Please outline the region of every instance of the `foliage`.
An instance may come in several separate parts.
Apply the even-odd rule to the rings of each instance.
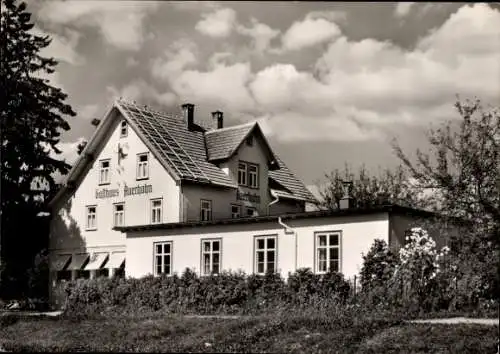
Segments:
[[[484,295],[496,299],[500,290],[499,284],[500,208],[500,133],[500,112],[498,107],[491,107],[485,110],[479,100],[471,101],[459,102],[455,105],[461,119],[458,125],[456,121],[448,121],[438,128],[429,130],[430,154],[417,149],[417,162],[412,162],[396,142],[394,145],[395,152],[416,182],[417,188],[433,190],[439,201],[434,204],[434,209],[442,214],[465,220],[464,226],[469,227],[453,241],[451,249],[455,257],[459,258],[457,264],[459,273],[481,276],[481,288],[488,289]]]
[[[0,39],[1,52],[0,67],[0,88],[3,103],[0,108],[1,133],[1,188],[2,192],[1,205],[1,242],[1,258],[6,267],[2,274],[2,292],[11,291],[10,296],[14,296],[15,289],[19,289],[18,294],[26,289],[26,270],[31,266],[35,256],[47,244],[46,218],[36,216],[43,210],[45,202],[53,195],[55,187],[54,173],[66,174],[70,166],[64,161],[58,159],[50,152],[61,153],[57,146],[61,132],[70,128],[65,118],[76,114],[65,102],[67,95],[49,83],[48,75],[52,74],[57,63],[53,58],[42,57],[39,53],[51,43],[49,36],[38,36],[31,32],[34,26],[30,21],[31,15],[27,12],[25,3],[18,4],[13,0],[2,0]]]
[[[302,269],[291,275],[287,284],[279,274],[271,273],[260,275],[224,272],[217,276],[199,277],[192,271],[187,269],[180,277],[176,275],[170,277],[164,276],[157,277],[147,276],[140,279],[111,279],[103,277],[91,280],[79,280],[62,284],[65,295],[65,315],[74,318],[84,318],[96,313],[138,313],[146,311],[160,311],[170,313],[190,313],[203,314],[226,313],[264,313],[270,309],[317,305],[324,306],[323,302],[329,302],[333,305],[347,302],[350,292],[350,286],[340,273],[328,273],[324,275],[315,275],[308,269]]]
[[[366,207],[388,203],[392,203],[414,207],[421,206],[423,201],[418,198],[408,181],[408,176],[405,170],[401,166],[394,170],[386,169],[379,171],[378,176],[371,176],[363,165],[357,172],[352,171],[350,167],[346,164],[343,170],[336,169],[325,175],[327,182],[326,186],[320,189],[320,193],[323,201],[322,206],[327,209],[336,210],[340,208],[340,201],[344,195],[343,181],[348,181],[352,182],[352,187],[350,193],[356,207]]]

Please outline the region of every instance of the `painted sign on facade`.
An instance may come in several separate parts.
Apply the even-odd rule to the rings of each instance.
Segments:
[[[146,194],[152,193],[153,190],[152,185],[148,184],[146,185],[142,185],[131,187],[124,186],[123,192],[123,196],[125,197],[133,195]],[[120,193],[120,189],[111,189],[103,188],[105,189],[96,190],[96,199],[105,199],[110,198],[119,197]]]
[[[252,194],[247,192],[243,192],[237,191],[237,200],[249,201],[250,202],[256,203],[260,203],[260,196],[256,194]]]

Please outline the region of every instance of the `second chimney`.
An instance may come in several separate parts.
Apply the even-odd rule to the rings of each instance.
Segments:
[[[190,130],[193,128],[194,124],[194,104],[188,103],[186,103],[182,105],[182,109],[184,113],[184,118],[187,124],[187,128]]]
[[[212,112],[212,117],[216,124],[216,129],[220,129],[223,128],[223,112],[219,111],[214,111],[216,112]]]

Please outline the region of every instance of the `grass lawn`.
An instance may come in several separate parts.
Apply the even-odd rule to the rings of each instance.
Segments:
[[[140,318],[92,319],[77,321],[62,319],[38,318],[12,319],[3,318],[0,322],[0,344],[6,351],[43,351],[47,352],[88,351],[181,352],[250,352],[347,353],[497,353],[498,326],[469,325],[404,324],[400,321],[365,318],[337,318],[283,315],[266,318],[215,319],[185,318],[179,316],[151,315]]]

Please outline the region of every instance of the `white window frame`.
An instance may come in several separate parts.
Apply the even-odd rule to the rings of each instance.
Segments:
[[[216,239],[201,239],[201,275],[207,276],[210,275],[216,275],[220,274],[222,262],[221,263],[222,251],[222,241],[221,237]],[[208,273],[205,267],[205,257],[208,256]],[[213,246],[216,242],[218,245],[218,250],[214,252],[214,248]],[[218,255],[218,261],[214,263],[214,255]],[[217,264],[218,268],[217,272],[214,272],[214,264]],[[209,246],[208,251],[205,246],[207,243]]]
[[[99,185],[103,185],[108,184],[110,183],[111,161],[110,159],[103,159],[99,161]],[[107,167],[103,167],[104,162],[105,163],[109,164],[108,165]]]
[[[137,163],[136,178],[137,180],[141,180],[148,179],[149,177],[149,154],[147,153],[139,153],[141,154],[137,154]],[[142,156],[146,156],[146,161],[141,161],[141,157],[144,157]]]
[[[89,231],[97,230],[97,205],[90,205],[86,206],[86,230]],[[91,212],[91,209],[93,209],[93,212]]]
[[[241,216],[241,212],[242,208],[241,205],[233,204],[231,206],[231,218],[233,219],[242,217]],[[237,211],[235,213],[235,209],[236,207]]]
[[[172,275],[172,267],[173,241],[167,241],[165,242],[157,242],[153,243],[153,259],[154,275],[157,276],[162,275],[160,274]],[[166,265],[168,265],[168,272],[166,272]],[[169,262],[168,263],[165,261],[168,257]],[[160,248],[160,252],[158,252],[158,245]],[[166,250],[168,245],[168,253]]]
[[[332,231],[330,232],[319,232],[315,233],[315,272],[318,274],[323,274],[327,273],[330,269],[330,264],[333,260],[337,262],[337,272],[341,272],[342,268],[341,267],[342,253],[341,255],[342,234],[338,231]],[[325,250],[325,258],[324,260],[326,269],[320,269],[320,260],[320,250]],[[337,236],[338,241],[336,245],[330,243],[331,236]],[[320,245],[320,237],[326,237],[326,245]],[[338,258],[336,259],[333,258],[333,249],[336,249]]]
[[[259,166],[256,164],[247,164],[248,187],[253,188],[259,188]],[[252,166],[254,169],[255,167],[255,171],[251,171]]]
[[[120,138],[127,137],[128,133],[128,124],[126,120],[122,120],[120,123]]]
[[[202,199],[200,201],[200,221],[208,221],[212,220],[212,200]]]
[[[163,219],[163,199],[159,198],[154,198],[156,199],[150,199],[150,212],[151,216],[150,218],[151,224],[158,224],[162,223]],[[154,206],[155,202],[159,202],[161,204],[158,206]]]
[[[117,203],[113,205],[113,224],[115,227],[120,226],[124,226],[125,224],[125,203]],[[120,215],[121,217],[121,224],[117,222]],[[122,207],[122,209],[121,211],[117,210],[119,208],[117,207]]]
[[[265,236],[256,236],[254,240],[254,273],[260,275],[264,275],[268,270],[268,263],[269,252],[274,252],[274,257],[273,261],[274,267],[273,272],[275,273],[277,272],[278,258],[278,243],[277,245],[278,240],[276,235],[267,235]],[[274,240],[274,248],[268,248],[268,240],[272,240],[270,239]],[[263,262],[259,262],[259,253],[264,253],[264,258]],[[264,240],[264,248],[259,248],[259,241]],[[259,263],[263,263],[263,271],[259,273]]]
[[[246,186],[248,182],[247,169],[247,164],[246,162],[238,161],[238,170],[237,175],[238,181],[238,185],[242,186]]]

